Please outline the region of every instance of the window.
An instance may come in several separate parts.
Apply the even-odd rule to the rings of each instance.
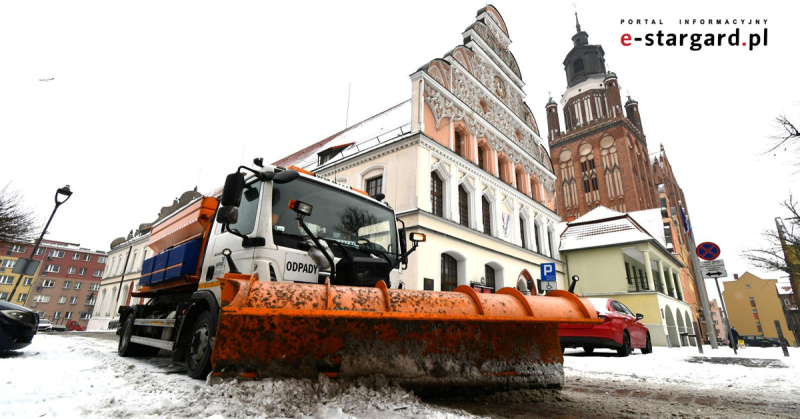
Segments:
[[[43,280],[42,287],[49,288],[51,288],[55,286],[55,280]]]
[[[576,75],[584,70],[584,63],[582,58],[578,58],[580,59],[575,60],[573,64],[573,70]]]
[[[460,220],[459,222],[461,225],[469,227],[469,210],[468,206],[469,202],[469,196],[467,192],[463,186],[459,185],[458,189],[459,205],[459,216]]]
[[[90,297],[92,296],[88,297],[87,297],[84,304],[87,305],[95,305],[96,301],[95,297]]]
[[[91,285],[90,283],[89,290],[92,291],[98,291],[100,287],[100,284],[96,283],[92,283]]]
[[[746,288],[749,289],[751,288],[750,284],[746,284]]]
[[[70,281],[64,281],[63,289],[67,289],[71,288],[72,282]]]
[[[9,295],[9,293],[4,292],[0,292],[0,300],[7,300]]]
[[[36,250],[35,255],[38,256],[43,255],[44,251],[44,249],[40,248]]]
[[[70,298],[70,304],[76,304],[78,299],[78,297],[76,296],[74,296]]]
[[[763,330],[760,321],[757,321],[756,323],[758,332],[763,335]]]
[[[488,171],[488,170],[485,164],[485,158],[484,153],[485,155],[485,151],[483,148],[479,148],[478,151],[478,164],[480,168],[486,171]]]
[[[787,307],[791,306],[790,305],[790,301],[787,299],[783,299],[784,305]]]
[[[50,299],[50,296],[46,295],[44,295],[38,294],[40,295],[35,295],[34,299],[34,303],[35,302],[49,303]]]
[[[13,268],[16,264],[17,261],[16,260],[6,259],[0,263],[0,267],[5,268]]]
[[[84,276],[86,272],[86,268],[80,268],[80,271],[79,269],[78,275],[83,276]]]
[[[20,253],[24,253],[26,250],[27,246],[19,245],[13,245],[10,250],[12,251],[10,252]]]
[[[453,291],[457,286],[457,262],[452,256],[445,254],[441,254],[441,291]]]
[[[96,270],[94,270],[93,276],[96,277],[101,277],[102,273],[102,270],[98,269]]]
[[[71,312],[66,312],[64,316],[65,319],[71,319],[72,317],[72,312],[70,311]]]
[[[87,262],[91,261],[91,256],[90,254],[86,254],[84,257],[84,261],[88,261]]]
[[[755,307],[756,305],[754,299],[754,297],[749,297],[749,299],[751,307]]]
[[[631,273],[630,264],[627,262],[625,262],[625,266],[626,274],[627,281],[629,285],[633,285],[633,279]]]
[[[18,297],[17,301],[20,302],[25,302],[27,298],[27,294],[22,293],[18,295]]]
[[[247,235],[253,232],[255,225],[258,208],[260,194],[261,182],[258,181],[253,183],[246,185],[243,191],[243,194],[239,208],[239,215],[237,223],[230,224],[230,229],[237,230],[240,234]]]
[[[76,268],[74,267],[69,267],[68,270],[68,274],[75,274],[76,272]]]
[[[58,302],[58,304],[65,304],[67,299],[67,297],[65,296],[60,296]]]
[[[80,312],[80,319],[85,320],[89,319],[91,318],[91,314],[87,312]]]
[[[46,265],[45,269],[45,273],[46,272],[58,273],[60,271],[60,267],[59,265],[55,265],[49,264],[51,265]]]
[[[542,249],[540,245],[540,228],[538,223],[534,222],[534,233],[535,237],[536,251],[541,254],[542,253]]]
[[[26,277],[24,280],[23,285],[28,286],[30,286],[32,282],[32,277]]]
[[[757,314],[758,312],[756,308],[753,308],[752,311],[752,313]]]
[[[102,256],[98,258],[98,263],[105,263],[107,259],[105,256]]]
[[[432,214],[439,216],[443,216],[443,183],[440,177],[436,172],[431,172],[431,182],[430,189]]]
[[[519,219],[520,231],[521,245],[523,248],[527,248],[525,234],[525,221],[522,216]]]
[[[60,250],[50,250],[48,253],[48,257],[62,258],[65,256],[65,252]]]
[[[367,194],[371,197],[375,197],[377,194],[382,192],[382,176],[378,176],[373,178],[366,180],[366,190]]]
[[[80,253],[79,253],[75,252],[77,253],[73,253],[73,258],[71,259],[76,260],[80,260]]]
[[[459,156],[463,156],[463,140],[462,136],[460,132],[456,131],[455,134],[454,146],[455,148],[455,153],[459,155]]]
[[[482,199],[482,208],[483,228],[483,232],[488,235],[492,235],[491,216],[491,205],[488,199],[484,196]]]
[[[81,289],[82,283],[80,282],[76,282],[74,286],[74,289],[77,290]]]
[[[434,290],[434,280],[430,278],[424,278],[424,290]]]
[[[486,287],[495,288],[495,271],[491,266],[487,265],[485,265],[485,285]]]
[[[55,311],[53,315],[53,320],[57,320],[61,318],[61,314],[63,314],[59,311]]]
[[[14,277],[3,275],[5,276],[0,276],[0,284],[9,285],[13,284],[15,279]]]

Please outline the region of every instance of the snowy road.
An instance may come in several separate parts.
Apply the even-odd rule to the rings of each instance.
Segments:
[[[790,349],[792,357],[783,359],[780,348],[745,348],[736,358],[730,349],[706,350],[706,356],[698,356],[696,348],[671,349],[655,348],[654,354],[618,358],[599,351],[588,357],[581,350],[567,351],[565,358],[566,385],[563,391],[523,391],[503,393],[468,400],[424,401],[401,389],[366,381],[353,386],[329,381],[283,380],[237,383],[231,382],[213,386],[188,378],[181,367],[172,365],[167,357],[151,359],[124,359],[116,356],[116,337],[112,334],[86,334],[75,332],[70,334],[38,335],[28,349],[0,356],[0,416],[24,418],[50,417],[129,418],[191,417],[216,419],[238,417],[265,418],[291,417],[312,418],[437,418],[478,417],[517,418],[529,417],[588,418],[694,417],[701,418],[787,418],[800,416],[800,379],[800,350]]]

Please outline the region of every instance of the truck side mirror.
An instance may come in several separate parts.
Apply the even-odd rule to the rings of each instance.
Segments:
[[[232,206],[223,206],[218,209],[216,219],[218,223],[223,224],[236,224],[238,221],[238,207]]]
[[[291,182],[299,177],[299,173],[295,170],[289,169],[290,170],[286,170],[276,173],[272,178],[272,182],[279,184],[285,184]]]
[[[404,227],[399,230],[399,240],[400,254],[402,255],[401,262],[402,263],[407,265],[408,261],[407,252],[407,244],[406,231]]]
[[[241,204],[241,199],[245,184],[244,174],[239,172],[238,172],[227,175],[223,189],[221,199],[221,206],[226,207],[230,206],[237,207]]]

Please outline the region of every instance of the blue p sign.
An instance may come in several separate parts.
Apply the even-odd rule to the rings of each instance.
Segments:
[[[540,265],[541,275],[541,281],[544,282],[551,281],[556,282],[556,276],[555,263],[543,263]]]

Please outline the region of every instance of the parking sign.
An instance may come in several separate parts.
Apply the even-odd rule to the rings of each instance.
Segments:
[[[557,289],[556,280],[556,274],[555,263],[542,263],[540,266],[541,279],[542,285],[543,290],[548,291]]]

